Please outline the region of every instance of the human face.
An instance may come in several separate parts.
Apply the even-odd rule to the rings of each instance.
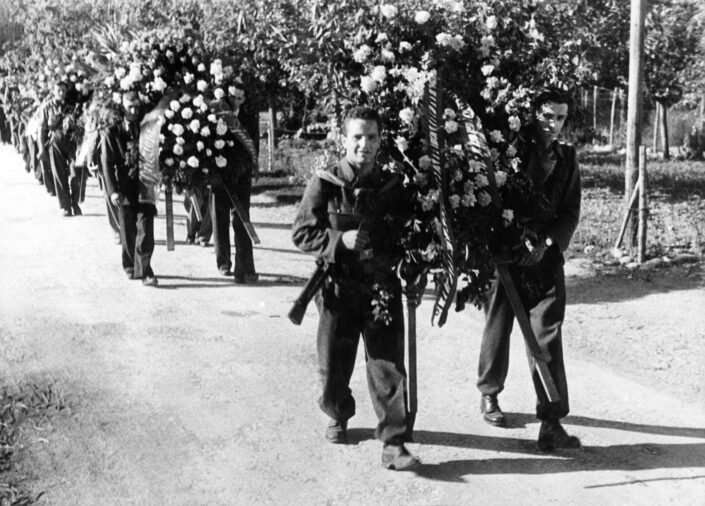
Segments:
[[[545,146],[549,146],[558,139],[561,131],[567,118],[568,110],[568,105],[565,103],[548,102],[542,105],[537,115],[537,134],[539,139]]]
[[[139,99],[132,96],[127,95],[123,97],[123,107],[125,111],[125,116],[128,121],[132,121],[138,118],[141,103]]]
[[[356,119],[351,119],[347,121],[344,145],[346,152],[346,160],[355,168],[365,171],[370,170],[374,165],[381,143],[381,139],[379,129],[377,124],[374,120]]]
[[[55,85],[52,91],[52,95],[55,101],[59,102],[63,102],[65,98],[66,94],[66,88],[62,85]]]
[[[235,109],[239,109],[241,106],[245,101],[245,91],[238,88],[235,88],[234,92],[231,96],[232,101]]]

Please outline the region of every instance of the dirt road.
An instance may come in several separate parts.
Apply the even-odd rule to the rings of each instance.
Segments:
[[[288,238],[293,206],[278,206],[263,196],[256,198],[252,217],[263,243],[254,251],[261,283],[242,287],[217,274],[213,249],[186,245],[182,206],[175,201],[177,249],[166,252],[163,213],[156,220],[157,249],[152,260],[161,285],[155,290],[124,278],[119,263],[119,246],[113,245],[102,198],[94,180],[90,180],[82,218],[60,218],[57,203],[19,167],[19,158],[6,147],[0,149],[0,370],[3,386],[52,381],[69,406],[41,427],[27,428],[25,458],[18,473],[32,490],[46,492],[39,503],[54,505],[418,504],[423,505],[514,504],[705,505],[705,297],[700,270],[632,277],[597,276],[583,263],[571,262],[568,269],[569,301],[565,338],[572,412],[565,426],[582,439],[584,450],[548,455],[536,451],[537,423],[532,414],[534,399],[519,333],[515,335],[507,388],[499,400],[511,418],[509,429],[486,426],[478,412],[479,395],[474,385],[482,317],[475,309],[452,315],[442,329],[430,327],[430,302],[419,310],[419,412],[412,451],[424,461],[419,473],[396,473],[379,468],[381,445],[371,436],[376,423],[365,384],[363,357],[359,356],[352,387],[358,399],[358,415],[350,421],[351,445],[333,446],[322,441],[325,418],[319,411],[314,340],[316,314],[311,307],[301,327],[290,325],[285,314],[313,265],[311,259],[295,252]]]

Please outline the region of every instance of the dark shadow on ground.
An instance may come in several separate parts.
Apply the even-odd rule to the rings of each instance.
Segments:
[[[535,440],[422,430],[414,432],[414,442],[424,445],[474,449],[492,452],[506,452],[526,455],[518,458],[489,458],[446,461],[438,464],[423,464],[415,471],[417,475],[429,479],[447,482],[463,482],[466,475],[512,474],[550,474],[586,471],[632,471],[656,469],[705,468],[705,443],[660,444],[656,443],[623,444],[606,446],[586,446],[579,450],[559,451],[552,453],[544,453],[538,450]],[[576,425],[623,430],[648,434],[705,439],[705,429],[648,425],[583,417],[568,417],[565,423]],[[363,441],[374,439],[374,430],[366,428],[348,429],[349,444],[358,444]],[[508,417],[515,422],[511,427],[523,427],[527,423],[537,421],[533,415],[518,413],[508,413]],[[703,479],[703,474],[688,477],[656,478],[660,480]],[[633,482],[598,485],[599,486],[615,486]]]
[[[187,243],[185,240],[175,240],[174,243],[175,246],[180,246],[195,247],[195,245]],[[166,240],[162,239],[156,239],[155,241],[155,245],[164,246],[166,245]],[[202,246],[198,245],[199,248],[203,248]],[[209,247],[211,247],[210,244]]]
[[[264,247],[257,245],[253,245],[254,249],[261,250],[270,251],[278,253],[284,253],[293,254],[301,256],[308,256],[307,254],[295,249],[276,248],[272,247]],[[314,264],[313,257],[311,257],[312,262],[312,270]]]
[[[702,290],[705,286],[705,282],[702,277],[703,267],[699,264],[675,266],[651,271],[633,271],[619,270],[612,274],[599,274],[589,277],[569,277],[565,280],[568,294],[568,304],[590,304],[618,302],[637,299],[652,295],[684,290]]]

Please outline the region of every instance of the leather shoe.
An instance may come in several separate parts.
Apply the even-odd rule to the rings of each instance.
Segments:
[[[328,424],[325,434],[325,438],[330,442],[336,444],[347,444],[347,421],[340,421],[331,419]]]
[[[538,439],[538,446],[541,451],[547,452],[551,452],[556,449],[577,449],[581,447],[581,443],[578,437],[568,435],[562,425],[557,421],[542,421]]]
[[[74,216],[81,216],[82,214],[82,212],[79,206],[78,205],[74,205],[73,207],[72,205],[72,211]]]
[[[154,287],[158,286],[158,281],[156,277],[154,276],[146,276],[142,278],[142,284],[145,286]]]
[[[507,425],[506,419],[504,414],[499,407],[498,400],[496,395],[483,395],[481,399],[480,410],[483,414],[483,419],[489,424],[498,427],[506,427]]]
[[[67,209],[63,209],[61,212],[62,216],[65,217],[71,217],[72,215],[71,210]]]
[[[385,444],[382,453],[382,464],[386,469],[400,471],[406,471],[415,469],[421,464],[419,459],[411,454],[405,447],[403,444],[393,445],[395,444]]]
[[[218,268],[218,269],[221,275],[226,276],[231,276],[232,274],[229,267],[225,266],[222,266]]]
[[[134,279],[134,271],[132,270],[124,270],[126,278],[131,280]]]

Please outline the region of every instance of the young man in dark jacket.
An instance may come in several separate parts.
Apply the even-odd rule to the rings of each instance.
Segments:
[[[544,216],[534,216],[540,236],[537,244],[529,244],[519,262],[510,266],[509,270],[524,305],[529,314],[532,326],[541,347],[550,357],[548,368],[560,396],[560,403],[549,402],[535,368],[532,364],[532,376],[537,397],[537,417],[542,421],[538,441],[539,448],[547,452],[557,448],[580,448],[579,439],[566,433],[559,421],[569,413],[568,391],[562,349],[562,326],[566,304],[563,253],[568,247],[579,220],[581,200],[580,180],[576,152],[573,147],[559,142],[558,138],[568,115],[569,99],[565,94],[556,90],[548,90],[536,100],[537,119],[523,159],[523,169],[534,184],[535,189],[544,195],[550,206]],[[496,426],[506,426],[506,419],[498,404],[497,395],[503,390],[509,364],[509,342],[514,320],[514,313],[503,286],[496,275],[485,306],[486,322],[481,346],[477,385],[482,394],[481,409],[485,421]]]
[[[398,237],[407,208],[400,177],[375,164],[380,145],[380,120],[376,111],[366,108],[352,108],[344,118],[346,158],[313,176],[307,186],[293,225],[292,238],[298,248],[315,256],[330,269],[330,275],[317,295],[317,303],[320,316],[318,330],[318,358],[323,390],[319,405],[330,418],[325,437],[333,443],[346,443],[347,422],[355,413],[355,401],[349,386],[361,333],[364,339],[368,385],[374,408],[379,420],[376,435],[384,444],[382,464],[389,469],[406,470],[416,466],[419,461],[406,450],[404,443],[410,439],[411,425],[406,402],[407,381],[404,363],[404,328],[400,281],[394,270],[401,255]]]
[[[141,279],[144,286],[157,286],[158,282],[151,267],[151,258],[154,248],[154,217],[157,211],[154,203],[141,201],[140,197],[139,160],[140,111],[141,103],[137,92],[125,92],[122,97],[123,114],[114,113],[107,127],[102,131],[100,145],[102,170],[107,193],[111,201],[118,209],[122,248],[122,265],[128,279]]]

